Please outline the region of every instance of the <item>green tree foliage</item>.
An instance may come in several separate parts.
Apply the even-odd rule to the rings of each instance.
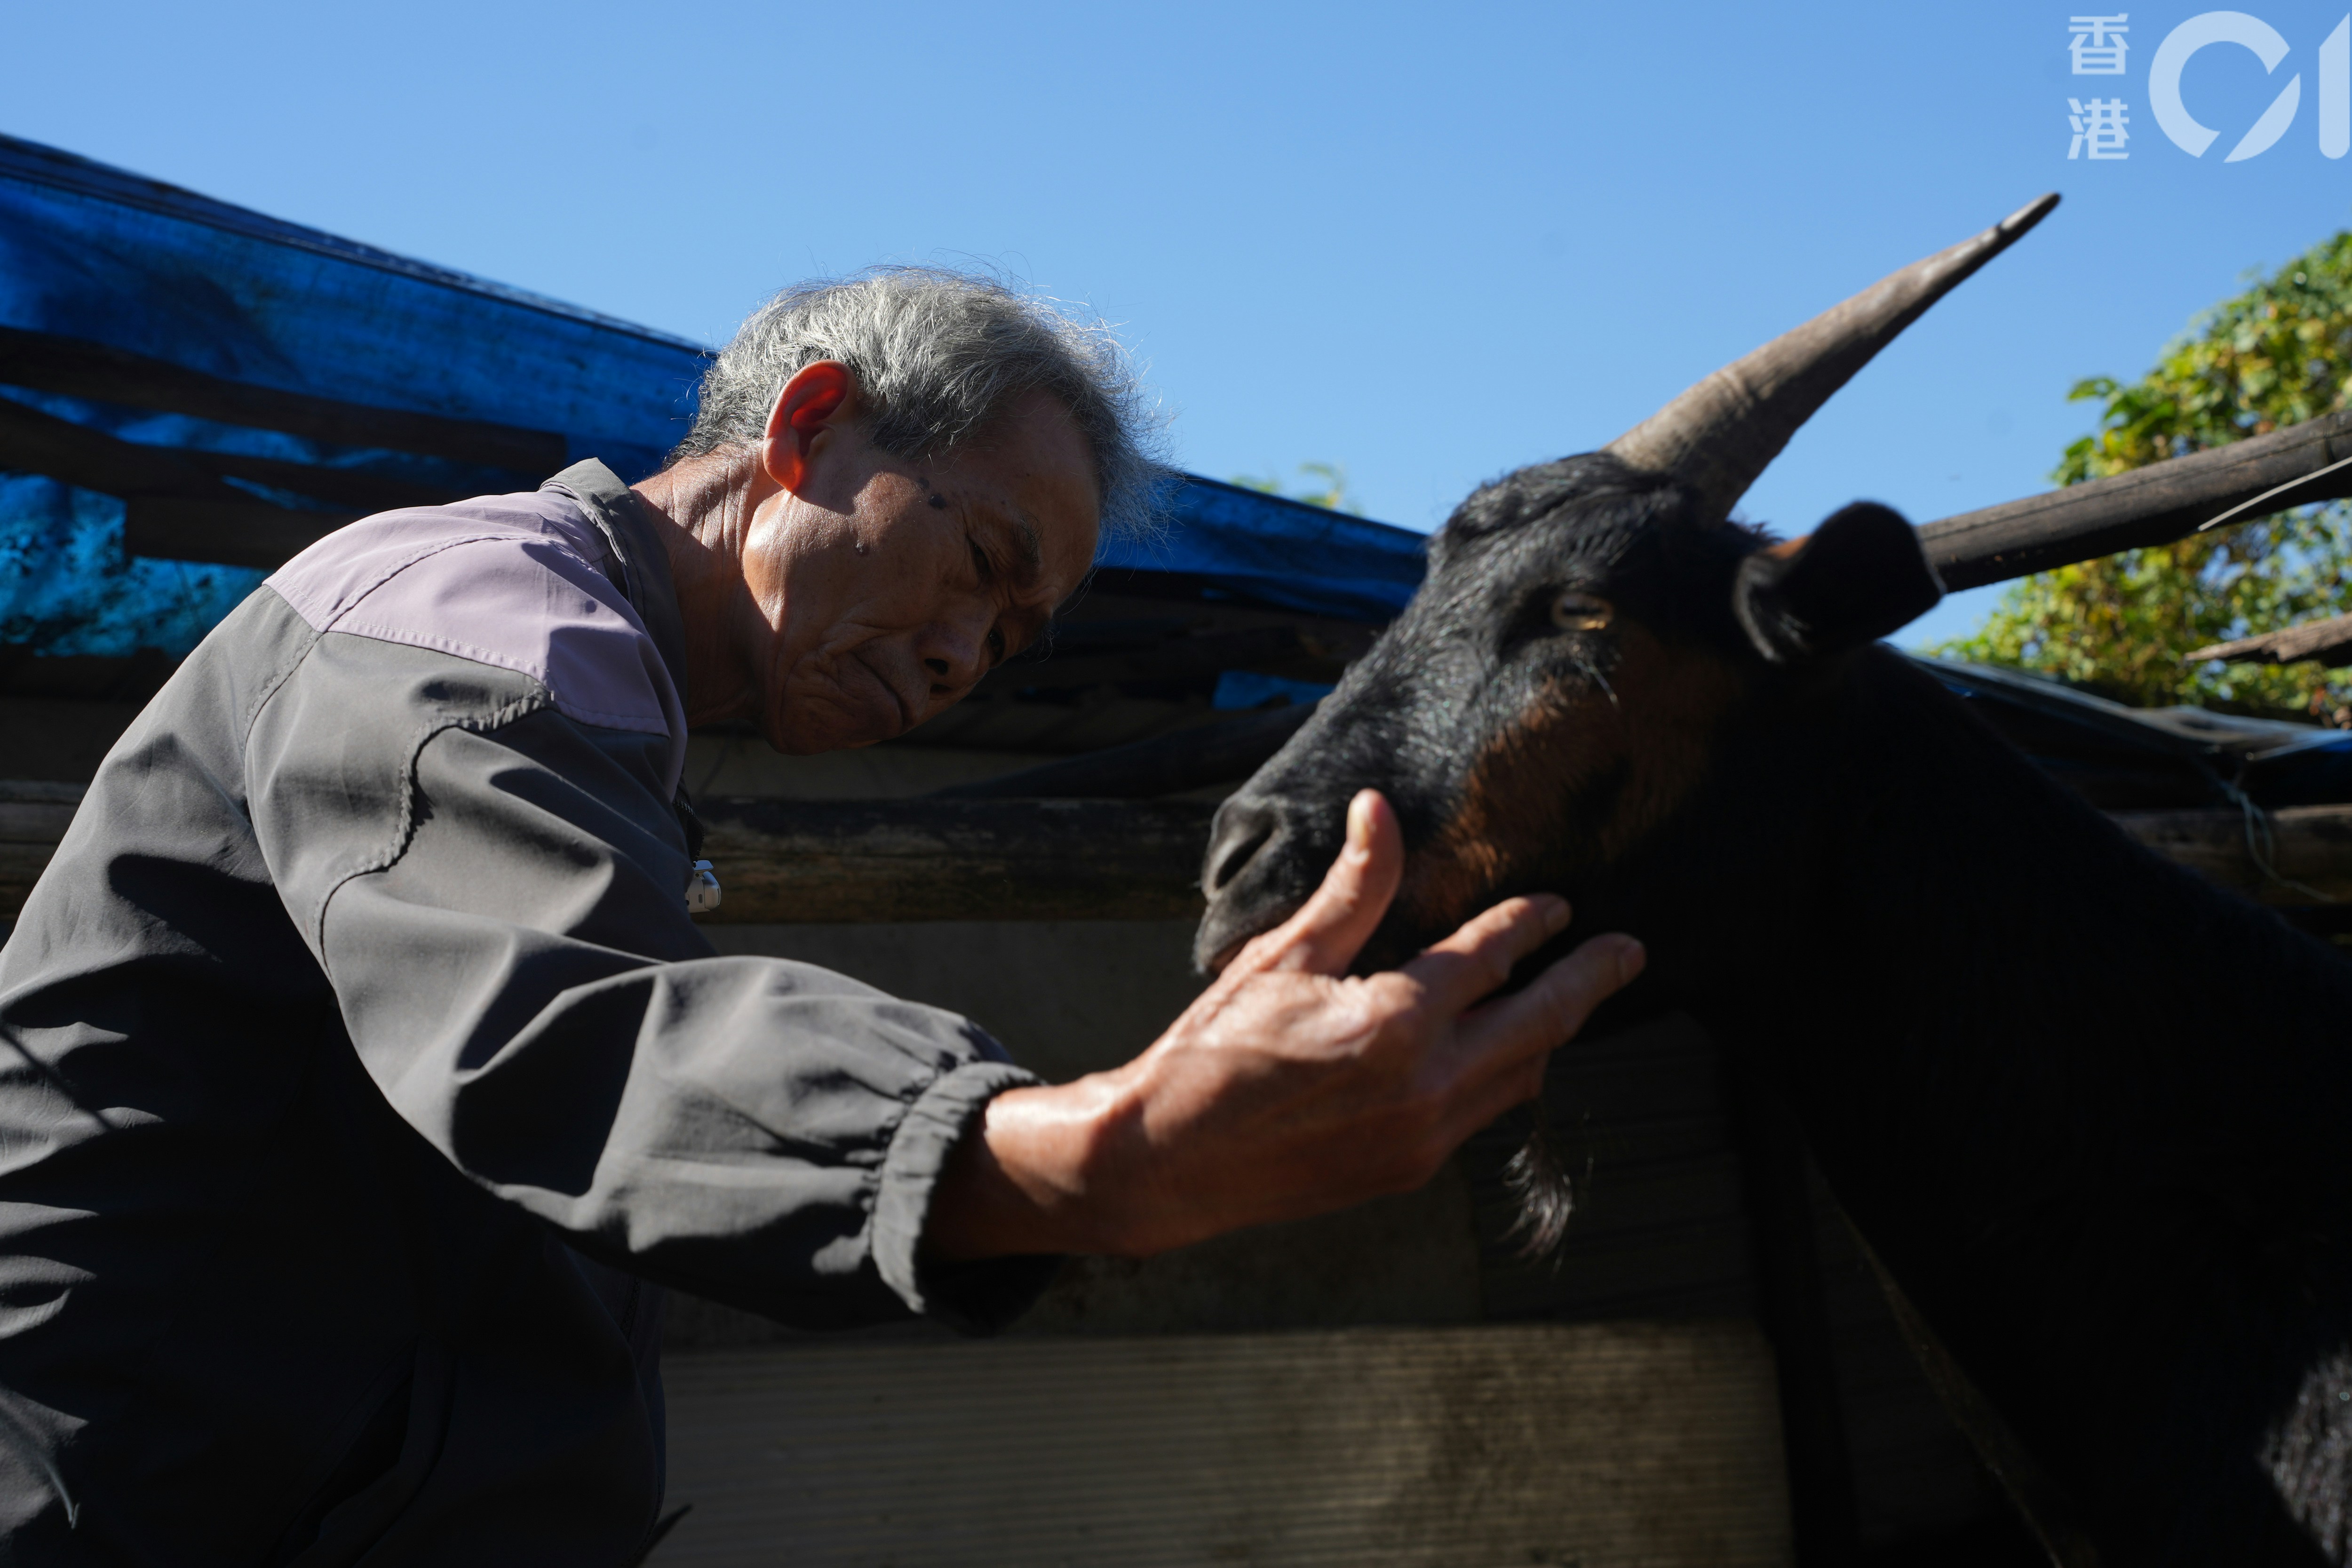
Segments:
[[[1295,489],[1279,477],[1234,476],[1231,482],[1239,486],[1352,515],[1362,515],[1349,496],[1346,472],[1342,466],[1331,463],[1309,462],[1298,465],[1299,482]]]
[[[2300,716],[2352,728],[2352,674],[2317,667],[2181,662],[2189,650],[2352,609],[2352,506],[2333,502],[2030,576],[2011,585],[1978,634],[1934,650],[1949,657],[2042,671],[2143,706],[2183,703]],[[2069,446],[2053,479],[2071,485],[2282,427],[2344,407],[2352,393],[2352,230],[2338,234],[2208,312],[2163,351],[2157,368],[2128,386],[2104,376],[2079,382],[2070,395],[2103,404],[2100,429]]]

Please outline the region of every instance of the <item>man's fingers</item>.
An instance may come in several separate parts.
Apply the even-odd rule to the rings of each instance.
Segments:
[[[1549,1054],[1574,1036],[1598,1005],[1637,975],[1646,960],[1641,943],[1629,937],[1614,934],[1593,938],[1547,969],[1527,990],[1465,1016],[1458,1040],[1468,1057],[1447,1114],[1445,1141],[1455,1144],[1510,1109],[1535,1098],[1540,1091]]]
[[[1379,793],[1366,789],[1351,799],[1348,814],[1346,844],[1318,890],[1290,921],[1273,933],[1260,967],[1332,974],[1343,973],[1382,920],[1402,879],[1403,862],[1402,836],[1391,809]]]
[[[1547,1057],[1541,1055],[1488,1077],[1454,1108],[1444,1136],[1449,1143],[1456,1146],[1513,1108],[1536,1099],[1542,1091]]]
[[[1502,1072],[1528,1058],[1549,1052],[1571,1038],[1597,1005],[1638,976],[1647,959],[1641,942],[1627,935],[1609,934],[1592,938],[1549,967],[1522,991],[1484,1008],[1464,1020],[1463,1043]]]
[[[1446,1014],[1460,1013],[1502,984],[1517,963],[1566,929],[1570,920],[1570,905],[1554,895],[1511,898],[1486,910],[1402,967],[1403,973],[1423,987],[1433,1009]]]

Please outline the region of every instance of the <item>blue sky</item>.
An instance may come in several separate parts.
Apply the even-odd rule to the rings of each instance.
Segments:
[[[1370,516],[1426,530],[1483,478],[1608,440],[1697,376],[1903,263],[1967,235],[2049,188],[2067,200],[2042,228],[1938,308],[1818,416],[1750,495],[1748,513],[1795,532],[1854,496],[1880,498],[1920,521],[2035,491],[2091,412],[2063,396],[2078,376],[2144,371],[2161,343],[2239,282],[2352,221],[2352,162],[2317,151],[2318,46],[2352,1],[2240,0],[2291,46],[2273,75],[2234,45],[2202,50],[2183,79],[2188,109],[2223,135],[2200,160],[2170,144],[2146,109],[2149,57],[2197,5],[2131,8],[2125,77],[2071,77],[2066,5],[1990,3],[1884,5],[1157,5],[437,4],[179,5],[0,0],[10,53],[0,128],[285,216],[709,342],[779,284],[883,260],[987,262],[1119,322],[1169,408],[1177,459],[1217,477],[1336,460]],[[2128,159],[2068,162],[2065,99],[2099,94],[2130,103]],[[2221,158],[2297,72],[2303,106],[2273,149],[2233,166]],[[1902,640],[1964,631],[1987,605],[1982,592],[1942,607]]]

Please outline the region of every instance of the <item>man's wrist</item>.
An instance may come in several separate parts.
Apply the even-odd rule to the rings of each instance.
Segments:
[[[1029,1254],[1118,1251],[1117,1197],[1105,1175],[1116,1163],[1106,1156],[1128,1117],[1129,1094],[1122,1071],[1093,1075],[1066,1085],[1019,1088],[994,1097],[952,1152],[929,1205],[922,1242],[924,1255],[951,1261]]]

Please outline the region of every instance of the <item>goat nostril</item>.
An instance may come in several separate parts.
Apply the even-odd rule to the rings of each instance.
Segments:
[[[1236,881],[1256,856],[1274,837],[1279,821],[1273,810],[1259,805],[1229,803],[1218,815],[1209,852],[1204,890],[1212,899]]]
[[[1223,854],[1212,873],[1208,891],[1213,895],[1222,890],[1235,880],[1272,837],[1272,826],[1268,825],[1254,830],[1245,839],[1234,844]]]

